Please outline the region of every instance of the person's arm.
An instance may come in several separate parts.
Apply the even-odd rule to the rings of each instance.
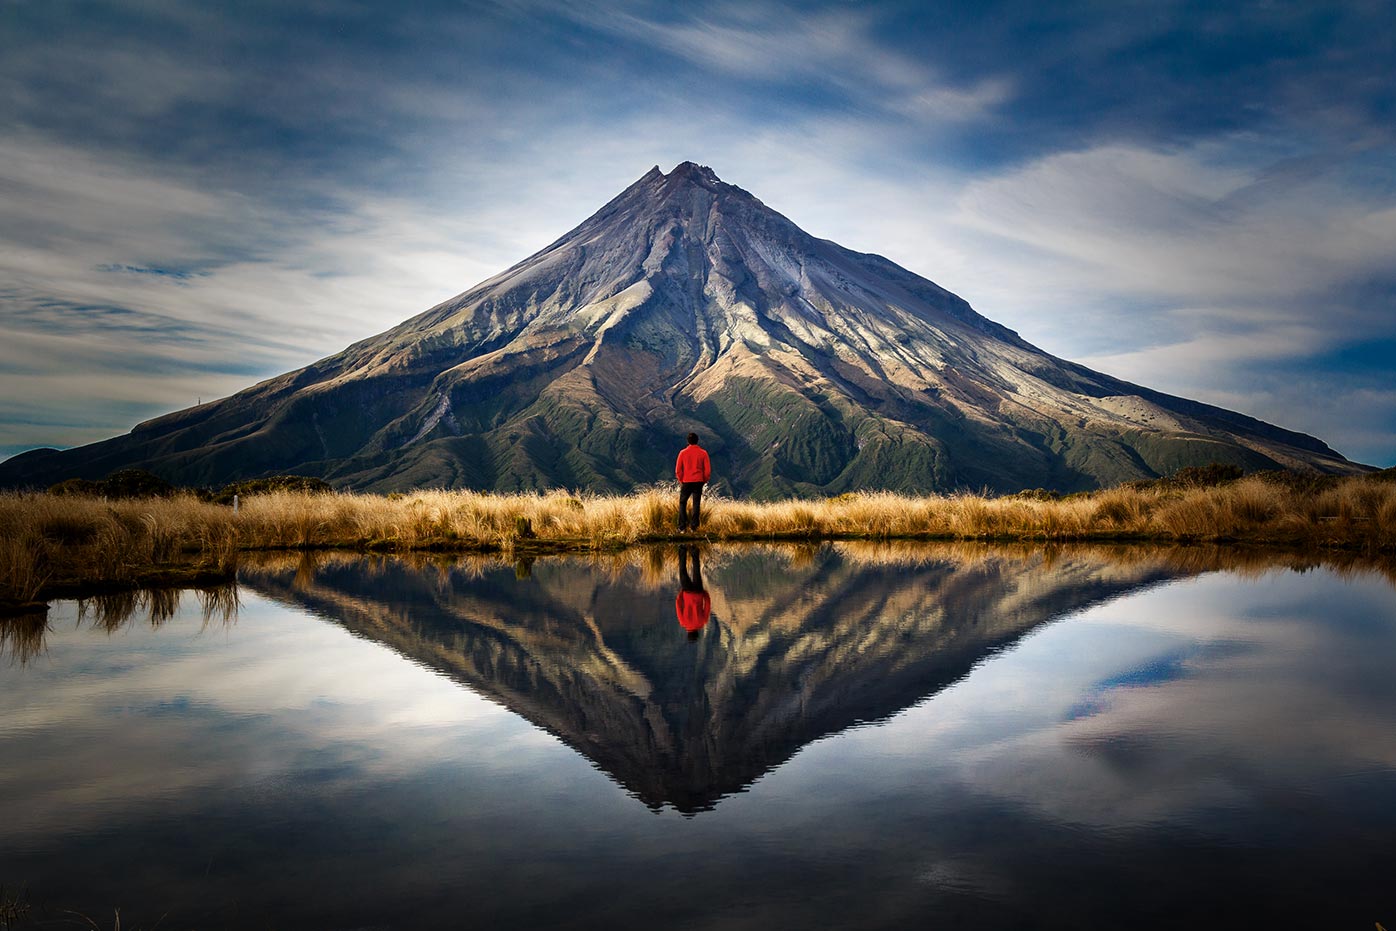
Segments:
[[[706,483],[710,479],[711,473],[711,468],[710,459],[705,450],[702,457],[702,481]]]
[[[683,458],[683,455],[681,451],[676,461],[675,468],[675,474],[676,480],[682,482],[682,474],[681,470]]]

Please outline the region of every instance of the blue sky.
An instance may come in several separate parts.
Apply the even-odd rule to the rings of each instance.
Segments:
[[[465,289],[555,239],[652,166],[694,159],[755,194],[813,234],[884,255],[950,289],[1048,351],[1145,385],[1216,403],[1320,436],[1352,459],[1396,465],[1396,11],[1388,3],[996,2],[950,3],[694,3],[521,0],[451,3],[0,0],[0,398],[0,457],[39,445],[71,446],[124,432],[141,419],[223,395],[341,349]]]

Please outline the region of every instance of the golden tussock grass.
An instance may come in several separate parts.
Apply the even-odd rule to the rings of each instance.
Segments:
[[[623,496],[555,492],[504,494],[435,490],[393,496],[275,492],[247,498],[239,510],[186,497],[109,501],[88,497],[0,493],[0,600],[14,606],[86,585],[133,586],[163,572],[231,576],[240,553],[262,550],[328,550],[496,552],[512,556],[561,551],[604,551],[673,537],[678,513],[674,489],[660,485]],[[760,503],[707,496],[701,536],[707,540],[931,539],[1057,542],[1094,540],[1233,543],[1381,550],[1396,548],[1396,483],[1354,476],[1313,491],[1257,477],[1206,488],[1122,487],[1059,500],[968,495],[916,497],[880,492],[841,495],[837,498]]]

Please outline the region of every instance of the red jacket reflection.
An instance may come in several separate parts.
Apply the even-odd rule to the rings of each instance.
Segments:
[[[710,597],[706,591],[681,590],[676,597],[676,613],[679,623],[687,630],[691,632],[702,629],[709,622],[711,606]]]

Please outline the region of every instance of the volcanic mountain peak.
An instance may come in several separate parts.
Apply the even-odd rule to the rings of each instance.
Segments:
[[[665,177],[674,178],[698,178],[714,183],[721,183],[711,168],[692,161],[687,160],[677,164],[673,170]],[[657,164],[653,170],[658,170]]]
[[[672,454],[690,430],[704,436],[723,485],[731,492],[763,496],[831,493],[867,488],[927,491],[961,487],[1078,489],[1220,461],[1252,468],[1294,467],[1333,471],[1360,470],[1320,442],[1235,413],[1154,392],[1055,358],[973,311],[963,299],[880,256],[858,253],[808,234],[752,195],[692,161],[664,173],[656,166],[572,230],[528,259],[378,336],[222,401],[163,417],[81,452],[27,454],[0,466],[0,483],[48,481],[139,464],[180,482],[213,483],[282,471],[318,475],[348,487],[384,490],[427,485],[507,490],[555,486],[621,490],[672,476]]]
[[[651,173],[657,172],[659,177],[664,180],[666,188],[673,189],[685,184],[691,184],[711,190],[716,190],[719,186],[737,191],[741,190],[722,181],[710,167],[690,161],[684,161],[675,166],[673,170],[666,175],[655,166]]]
[[[963,301],[879,257],[860,255],[814,238],[740,188],[721,182],[709,168],[685,161],[668,174],[652,170],[581,225],[519,265],[396,329],[407,340],[418,340],[424,331],[453,332],[491,341],[509,333],[531,346],[545,334],[583,334],[593,342],[583,364],[594,364],[607,341],[635,336],[624,324],[656,327],[689,343],[671,347],[670,368],[692,377],[732,351],[763,355],[801,343],[818,350],[840,349],[876,378],[886,362],[919,369],[942,362],[943,328],[971,327],[1014,343],[1016,336],[976,315]]]

